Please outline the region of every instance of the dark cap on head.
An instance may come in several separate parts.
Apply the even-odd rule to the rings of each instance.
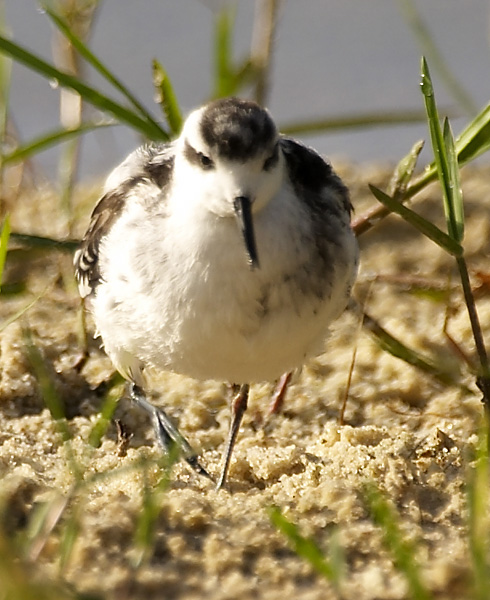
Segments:
[[[254,102],[235,98],[226,98],[211,102],[205,108],[201,120],[201,134],[206,144],[221,157],[231,160],[245,161],[255,156],[271,146],[275,140],[277,133],[276,127],[268,112]]]

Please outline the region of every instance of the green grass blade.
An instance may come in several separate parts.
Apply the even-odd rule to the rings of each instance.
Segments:
[[[234,19],[234,13],[233,9],[226,7],[217,17],[214,36],[215,52],[214,60],[215,64],[215,87],[214,96],[218,98],[232,95],[234,91],[234,81],[232,63],[232,46],[231,42]]]
[[[452,187],[451,174],[448,159],[446,146],[444,142],[444,138],[440,123],[432,82],[426,60],[422,57],[422,64],[421,68],[422,74],[421,88],[424,96],[430,134],[435,160],[435,164],[443,192],[444,208],[449,235],[456,241],[461,241],[461,232],[454,213],[452,201]]]
[[[59,563],[61,572],[65,571],[72,556],[75,545],[80,536],[82,528],[81,523],[81,516],[82,508],[80,504],[72,506],[72,512],[64,525],[62,535],[60,540],[59,555]]]
[[[59,129],[38,137],[8,153],[1,157],[2,164],[5,165],[25,160],[31,156],[67,140],[97,129],[113,126],[116,123],[86,123],[73,129]]]
[[[425,57],[423,57],[421,69],[422,73],[421,88],[424,98],[429,129],[434,155],[436,168],[440,175],[441,185],[446,186],[448,179],[448,170],[446,152],[437,107],[435,101],[433,86]],[[449,195],[448,189],[443,189],[445,198]]]
[[[30,512],[25,532],[22,537],[22,554],[26,556],[28,560],[33,562],[37,560],[49,537],[53,530],[59,522],[68,503],[69,496],[56,491],[49,500],[36,503]]]
[[[89,435],[88,442],[92,447],[99,447],[102,437],[109,426],[115,410],[120,399],[123,393],[122,387],[124,383],[122,376],[116,372],[109,383],[109,388],[106,394],[99,417],[92,429]]]
[[[157,530],[156,527],[158,517],[162,509],[162,500],[170,484],[173,465],[179,460],[179,448],[175,444],[167,456],[163,458],[160,465],[162,472],[161,478],[154,488],[151,487],[148,478],[147,464],[143,473],[142,508],[139,515],[134,538],[134,553],[132,559],[134,567],[138,568],[149,558],[153,549]]]
[[[376,320],[366,313],[363,314],[363,325],[373,336],[378,344],[383,350],[430,375],[445,385],[459,386],[462,390],[468,392],[469,390],[457,382],[455,377],[455,373],[445,371],[429,358],[423,356],[419,353],[405,345],[382,327]]]
[[[92,52],[81,39],[72,32],[68,24],[63,19],[47,6],[43,6],[44,9],[55,25],[70,42],[80,55],[110,83],[125,96],[134,107],[138,110],[142,117],[155,127],[161,129],[162,133],[166,133],[142,104],[123,83],[120,79],[115,76]]]
[[[155,536],[155,524],[160,511],[160,507],[154,492],[150,489],[146,472],[144,474],[144,481],[142,491],[142,504],[138,519],[135,535],[135,555],[133,558],[133,563],[136,568],[140,566],[149,557],[153,547]]]
[[[38,302],[41,297],[46,293],[43,291],[33,299],[26,305],[19,310],[0,324],[0,334],[11,324],[16,321],[28,311],[34,304]]]
[[[65,416],[63,403],[56,389],[51,376],[46,366],[44,357],[32,338],[30,330],[24,328],[24,339],[26,351],[28,358],[40,387],[42,396],[47,407],[53,418],[56,422],[60,433],[64,442],[72,438],[71,433],[68,427]]]
[[[483,108],[481,112],[466,126],[456,139],[455,144],[455,148],[459,165],[462,166],[479,157],[490,149],[490,104]],[[435,163],[430,163],[425,169],[424,173],[411,185],[407,191],[408,197],[412,197],[437,177],[437,169]]]
[[[157,95],[157,102],[161,105],[173,136],[178,136],[181,132],[183,121],[182,115],[179,106],[173,87],[166,71],[158,61],[154,59],[152,64],[153,68],[153,80]]]
[[[303,559],[307,561],[316,572],[322,575],[337,586],[339,581],[342,570],[338,568],[338,556],[336,557],[337,569],[333,568],[331,563],[327,560],[317,545],[312,539],[304,537],[299,531],[298,527],[284,516],[278,507],[271,507],[268,511],[269,517],[274,527],[286,537],[292,546],[296,554]]]
[[[464,253],[461,245],[451,237],[441,230],[436,226],[399,202],[395,200],[378,188],[370,184],[369,187],[374,196],[391,211],[401,216],[407,222],[413,226],[423,234],[430,239],[447,252],[455,256],[460,256]]]
[[[456,139],[455,144],[455,149],[460,167],[479,157],[490,149],[490,103],[469,123]],[[408,186],[404,196],[404,200],[410,199],[422,190],[433,181],[437,178],[437,169],[435,163],[428,164],[422,174],[418,177]],[[374,211],[370,216],[371,220],[376,220],[386,215],[385,209],[381,207],[378,211]],[[361,233],[369,229],[369,223],[359,229]]]
[[[335,579],[332,582],[338,591],[342,580],[346,574],[347,570],[347,566],[345,550],[341,542],[340,530],[336,527],[331,533],[328,543],[328,555],[329,559],[328,561]]]
[[[468,497],[468,520],[470,553],[473,570],[474,600],[486,600],[488,596],[488,584],[490,580],[490,566],[488,562],[490,542],[489,516],[488,511],[489,489],[489,482],[488,463],[489,459],[488,440],[488,421],[484,417],[479,435],[474,466],[471,472],[467,491]]]
[[[43,250],[56,250],[71,253],[77,249],[80,243],[80,240],[58,240],[46,237],[12,232],[10,236],[10,240],[17,242],[22,245],[32,249]]]
[[[365,487],[365,497],[373,521],[381,528],[385,545],[390,551],[397,569],[405,576],[409,589],[410,597],[416,600],[430,600],[432,597],[422,580],[419,567],[415,558],[415,546],[407,540],[403,536],[398,523],[398,516],[388,503],[374,483]]]
[[[389,193],[394,200],[402,202],[407,199],[407,190],[413,174],[420,153],[423,147],[423,142],[420,141],[415,144],[407,155],[401,159],[394,171],[389,188]],[[356,236],[361,235],[373,227],[374,223],[387,216],[391,211],[385,206],[375,206],[352,220],[352,228]]]
[[[7,137],[7,128],[9,105],[9,101],[11,77],[12,60],[4,56],[0,56],[0,140],[3,144]],[[6,33],[5,32],[4,3],[0,3],[0,34]],[[0,169],[2,164],[0,159]]]
[[[324,131],[330,131],[390,126],[403,124],[422,123],[426,121],[426,113],[422,110],[406,110],[402,111],[397,111],[371,112],[355,114],[347,116],[338,116],[299,121],[291,123],[283,123],[279,128],[282,133],[288,135],[299,135],[314,134]]]
[[[450,192],[449,201],[451,206],[451,210],[455,224],[457,236],[457,241],[461,243],[464,238],[464,208],[460,177],[460,170],[456,153],[454,139],[449,121],[446,117],[444,121],[443,132],[443,137],[446,149],[449,173]]]
[[[37,380],[43,400],[56,424],[57,428],[65,447],[70,474],[74,476],[77,481],[83,480],[83,472],[82,467],[77,460],[71,444],[72,435],[65,415],[63,402],[57,390],[52,376],[46,364],[45,359],[41,351],[34,341],[30,329],[26,327],[23,330],[24,345],[27,357]]]
[[[7,255],[8,251],[8,246],[11,232],[10,231],[10,218],[8,214],[7,214],[4,220],[0,237],[0,292],[3,281],[3,273],[5,265]]]
[[[54,81],[60,85],[75,90],[87,102],[99,109],[114,116],[119,121],[128,125],[150,139],[168,141],[168,136],[165,131],[142,118],[136,113],[113,100],[74,76],[59,70],[42,59],[36,56],[26,49],[0,35],[0,51],[10,56],[18,62],[38,73],[49,80]]]
[[[396,200],[400,200],[404,198],[406,190],[412,178],[420,154],[424,146],[424,141],[418,141],[413,146],[408,154],[400,160],[395,169],[390,186],[390,195]]]
[[[476,158],[490,149],[490,103],[478,114],[456,139],[455,146],[459,164],[462,165]]]

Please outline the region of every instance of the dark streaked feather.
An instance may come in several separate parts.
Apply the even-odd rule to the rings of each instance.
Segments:
[[[323,159],[317,152],[290,138],[281,137],[280,142],[281,148],[285,157],[289,179],[296,194],[307,207],[311,222],[311,229],[314,238],[318,258],[322,263],[322,267],[318,272],[326,272],[335,262],[332,254],[337,246],[341,245],[345,235],[344,228],[349,227],[350,215],[353,209],[347,188],[333,170],[330,164]],[[322,286],[319,293],[324,291]]]
[[[304,197],[306,201],[311,201],[316,198],[318,206],[311,206],[312,209],[321,210],[326,203],[324,197],[324,190],[329,187],[341,200],[344,209],[350,215],[353,209],[347,188],[333,170],[330,164],[323,159],[316,151],[300,143],[293,139],[282,136],[280,140],[281,147],[285,157],[290,180],[297,194]]]
[[[100,282],[100,272],[98,260],[99,246],[102,238],[106,235],[114,221],[121,212],[126,200],[123,188],[118,190],[105,194],[96,206],[92,214],[90,225],[74,257],[75,275],[78,282],[81,296],[85,297],[92,293],[96,287]]]
[[[115,221],[124,209],[132,190],[142,184],[151,183],[163,189],[169,185],[172,173],[174,155],[172,145],[150,145],[137,150],[128,157],[120,166],[121,172],[127,172],[126,176],[114,189],[107,191],[95,207],[92,214],[89,227],[74,257],[75,275],[78,282],[81,296],[85,297],[91,294],[101,281],[101,276],[99,262],[99,252],[101,240],[107,235]]]

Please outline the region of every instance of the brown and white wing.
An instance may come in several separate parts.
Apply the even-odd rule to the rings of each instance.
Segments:
[[[74,257],[75,275],[78,283],[80,295],[84,298],[91,295],[102,281],[99,260],[101,242],[108,233],[114,222],[123,211],[127,202],[134,201],[135,196],[132,192],[139,186],[149,183],[156,185],[162,190],[168,186],[170,181],[173,167],[174,150],[172,144],[144,146],[134,152],[118,167],[112,172],[107,181],[104,194],[92,213],[89,227]]]

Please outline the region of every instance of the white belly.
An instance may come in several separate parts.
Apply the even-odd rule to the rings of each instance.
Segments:
[[[94,316],[107,352],[119,370],[127,371],[126,363],[146,364],[201,379],[215,379],[238,383],[272,380],[303,363],[308,357],[321,351],[329,323],[340,314],[345,307],[354,275],[357,249],[354,238],[349,231],[341,238],[342,244],[334,249],[331,264],[325,266],[316,258],[314,242],[296,214],[281,222],[273,213],[256,218],[256,234],[260,268],[250,271],[242,239],[235,220],[213,217],[214,221],[200,224],[196,217],[183,228],[176,227],[160,232],[122,224],[110,234],[121,241],[117,261],[112,253],[104,266],[103,278],[107,281],[99,286],[93,305]]]

